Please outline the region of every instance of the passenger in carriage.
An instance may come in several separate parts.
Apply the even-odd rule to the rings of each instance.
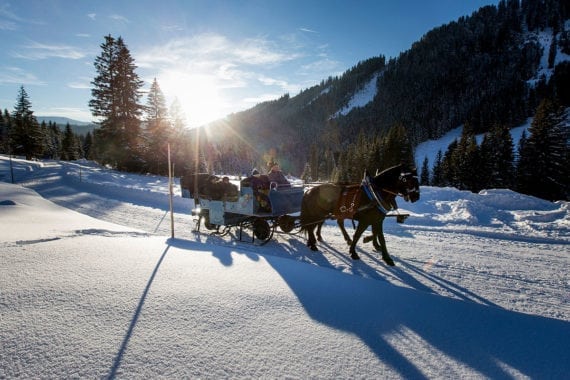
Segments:
[[[259,206],[258,212],[271,212],[271,208],[269,199],[268,195],[269,187],[269,181],[267,175],[261,175],[257,169],[253,169],[251,177],[248,178],[249,182],[249,186],[252,188],[254,196]]]
[[[284,188],[291,187],[290,183],[282,172],[278,163],[272,160],[268,164],[268,170],[269,168],[268,176],[272,189],[275,185],[278,188]]]
[[[225,176],[224,176],[220,185],[222,190],[224,199],[229,200],[237,200],[239,194],[238,193],[238,187],[230,182],[229,177]]]

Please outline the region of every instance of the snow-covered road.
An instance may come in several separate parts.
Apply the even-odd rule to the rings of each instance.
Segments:
[[[295,260],[448,297],[501,307],[506,309],[570,321],[570,220],[567,202],[552,203],[510,192],[489,193],[485,196],[451,189],[422,188],[422,197],[416,205],[407,204],[400,198],[400,207],[413,214],[404,224],[397,224],[393,217],[384,221],[388,248],[396,263],[396,268],[387,268],[370,244],[359,243],[360,262],[353,262],[348,255],[348,249],[335,223],[326,223],[323,232],[325,240],[317,254],[305,248],[305,239],[303,235],[276,234],[271,242],[263,246],[237,241],[235,233],[225,237],[214,236],[202,227],[200,234],[194,231],[195,222],[190,212],[191,201],[180,197],[180,191],[176,185],[174,200],[175,238],[211,243]],[[25,163],[19,175],[23,183],[55,203],[99,219],[135,228],[151,234],[171,236],[167,180],[161,177],[127,175],[102,169],[89,163]],[[350,232],[352,225],[347,220],[346,225]]]

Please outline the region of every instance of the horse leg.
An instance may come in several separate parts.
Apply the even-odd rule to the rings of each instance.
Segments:
[[[324,221],[319,223],[318,224],[317,226],[316,237],[319,242],[321,242],[323,241],[321,233],[321,229],[324,223]]]
[[[340,229],[347,244],[350,245],[352,244],[352,240],[348,234],[344,226],[344,219],[337,219],[337,223]]]
[[[305,227],[308,234],[308,238],[307,245],[312,251],[318,251],[318,249],[316,245],[316,240],[314,232],[315,227],[317,227],[317,224],[312,224]]]
[[[361,221],[362,222],[359,222],[354,234],[350,247],[349,251],[352,259],[356,260],[360,259],[360,258],[356,252],[356,245],[359,239],[362,234],[366,229],[369,226],[367,225]]]
[[[383,224],[384,218],[381,218],[378,222],[373,224],[372,228],[375,238],[373,241],[374,246],[377,251],[381,251],[383,260],[386,264],[390,266],[394,266],[395,264],[393,260],[389,254],[387,250],[386,244],[383,232]]]

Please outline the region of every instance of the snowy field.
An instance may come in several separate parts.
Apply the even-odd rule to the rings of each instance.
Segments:
[[[568,202],[552,203],[506,190],[489,190],[476,194],[445,188],[422,187],[420,201],[411,205],[399,199],[400,210],[412,214],[403,225],[388,217],[385,223],[387,246],[397,266],[387,268],[370,244],[359,243],[360,262],[351,260],[341,234],[332,222],[325,226],[319,253],[306,249],[304,236],[280,234],[263,246],[193,231],[190,200],[181,198],[177,186],[174,198],[175,238],[171,238],[167,180],[161,177],[128,175],[100,168],[89,162],[31,162],[13,158],[14,186],[7,156],[0,158],[0,378],[321,378],[540,378],[569,379],[570,370],[570,215]]]

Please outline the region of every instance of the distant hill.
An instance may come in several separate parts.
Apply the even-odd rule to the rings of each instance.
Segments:
[[[36,118],[40,124],[43,122],[47,123],[51,122],[56,124],[59,128],[63,130],[68,123],[75,134],[84,135],[88,133],[93,131],[97,126],[96,124],[89,122],[85,122],[72,119],[66,117],[52,116],[37,116]]]

